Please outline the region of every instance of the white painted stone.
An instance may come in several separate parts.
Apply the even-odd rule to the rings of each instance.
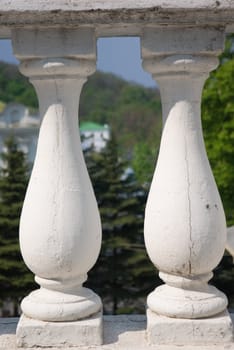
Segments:
[[[76,28],[82,25],[91,26],[95,26],[96,32],[99,36],[137,35],[141,35],[142,30],[148,25],[159,26],[178,25],[191,26],[203,26],[207,28],[210,26],[223,27],[229,33],[234,27],[234,4],[232,0],[223,0],[219,1],[215,0],[168,0],[164,1],[160,0],[97,0],[92,1],[88,0],[76,0],[72,1],[62,0],[1,0],[0,13],[1,20],[0,29],[0,37],[11,37],[11,28],[20,27],[27,27],[41,28],[56,27],[60,29],[65,27]]]
[[[39,32],[36,30],[21,29],[20,32],[16,31],[13,33],[14,47],[15,54],[20,60],[27,59],[25,60],[40,58],[47,60],[47,67],[49,64],[49,58],[61,57],[66,58],[76,58],[81,61],[74,62],[74,73],[77,73],[78,66],[81,65],[81,69],[84,68],[83,73],[81,70],[81,77],[86,78],[92,72],[93,74],[94,69],[93,67],[96,63],[96,45],[93,28],[80,28],[79,30],[59,28],[60,29],[55,30],[51,28],[42,28]],[[73,63],[72,61],[67,66],[63,65],[61,73],[66,74],[66,69],[70,69]],[[32,66],[32,75],[36,75],[36,65]],[[92,60],[90,66],[86,63],[88,59]],[[86,60],[83,65],[87,67],[82,66],[82,59]],[[53,41],[57,45],[51,45]],[[56,67],[59,67],[58,63],[56,63]],[[67,75],[72,74],[69,71]],[[44,73],[46,75],[46,68]],[[55,69],[55,64],[53,68]],[[90,67],[92,67],[90,72]],[[56,74],[55,70],[54,74]]]
[[[227,305],[227,297],[214,287],[207,284],[212,275],[212,271],[222,258],[226,241],[226,225],[224,213],[220,197],[210,167],[205,150],[200,117],[200,105],[202,88],[210,70],[214,69],[218,63],[217,56],[223,46],[223,34],[215,29],[207,31],[201,28],[185,31],[179,28],[165,28],[156,33],[153,28],[147,27],[142,38],[142,49],[143,65],[146,70],[152,73],[160,88],[163,111],[163,132],[158,160],[147,203],[145,218],[145,244],[151,260],[160,272],[160,276],[166,284],[157,288],[148,296],[147,303],[150,310],[167,317],[194,319],[212,316],[224,311]]]
[[[21,317],[16,330],[17,347],[29,348],[38,347],[58,347],[62,348],[78,346],[87,346],[91,345],[94,346],[101,345],[103,341],[102,311],[91,317],[77,321],[69,322],[47,322],[30,319],[25,316]]]
[[[150,345],[147,339],[146,328],[146,323],[145,316],[141,315],[120,315],[118,316],[104,316],[103,318],[104,340],[103,345],[93,346],[84,346],[80,347],[78,346],[72,347],[73,350],[88,350],[92,349],[97,350],[148,350],[146,349],[153,350],[234,350],[234,342],[230,343],[217,343],[193,345],[190,344],[180,345],[171,344],[165,345],[158,344]],[[16,350],[16,338],[15,333],[18,319],[14,318],[0,318],[0,350]],[[58,349],[61,350],[61,347],[46,348],[38,347],[38,349],[49,350],[54,350]],[[63,346],[66,350],[71,349],[69,346]]]
[[[76,0],[72,2],[69,2],[65,0],[50,0],[50,3],[46,0],[18,0],[17,3],[13,0],[2,0],[1,4],[1,8],[6,11],[18,10],[25,11],[31,11],[35,10],[43,12],[46,11],[51,11],[60,9],[64,11],[81,11],[113,9],[130,9],[128,8],[137,9],[143,9],[155,7],[178,10],[183,9],[188,9],[192,10],[201,9],[211,9],[215,8],[219,9],[230,9],[234,8],[233,2],[229,0],[222,0],[222,2],[218,3],[214,0],[190,0],[189,2],[186,0],[177,0],[176,2],[173,0],[126,0],[120,0],[117,2],[114,0]]]
[[[157,62],[158,66],[158,71],[154,61],[152,69],[149,66],[149,58],[152,57],[153,59],[157,56],[181,55],[181,59],[190,59],[187,56],[183,57],[184,54],[199,54],[198,61],[194,60],[192,70],[194,71],[197,67],[197,71],[201,71],[206,74],[208,72],[202,63],[209,64],[205,56],[203,62],[201,55],[203,54],[212,54],[216,50],[216,54],[221,53],[223,48],[222,43],[224,39],[224,34],[222,29],[206,28],[185,28],[184,29],[171,27],[164,27],[156,29],[149,27],[144,30],[142,47],[143,57],[147,57],[147,68],[155,74],[156,79],[160,73],[170,74],[168,73],[172,70],[176,72],[180,70],[179,64],[180,62],[176,61],[174,62],[173,56],[159,62]],[[186,68],[186,65],[183,71],[190,70],[190,67]],[[211,65],[212,63],[212,57],[211,59]]]
[[[161,345],[159,344],[168,345],[188,345],[227,344],[231,344],[233,341],[233,327],[231,318],[227,311],[224,312],[216,316],[210,318],[196,319],[191,320],[187,319],[178,319],[162,316],[155,313],[148,309],[147,312],[147,336],[149,344]]]
[[[29,77],[38,95],[42,121],[35,161],[25,199],[20,222],[20,245],[23,257],[27,265],[36,275],[35,280],[42,287],[23,299],[21,306],[24,314],[28,317],[37,320],[55,322],[74,321],[88,317],[100,311],[102,307],[101,299],[92,291],[81,286],[87,278],[87,273],[95,263],[98,256],[101,244],[101,227],[98,209],[83,157],[78,128],[78,113],[79,95],[88,75],[95,71],[95,40],[93,31],[88,28],[84,30],[66,33],[64,29],[60,36],[57,31],[50,30],[46,33],[42,31],[32,30],[26,36],[24,30],[13,31],[13,43],[15,54],[21,61],[20,69],[22,73]],[[48,338],[48,347],[55,341]],[[87,338],[87,342],[92,343],[92,337]],[[77,44],[77,40],[86,42]]]

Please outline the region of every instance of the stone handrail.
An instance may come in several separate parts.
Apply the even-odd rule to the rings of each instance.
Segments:
[[[232,0],[193,0],[189,1],[185,0],[126,0],[95,0],[91,1],[85,0],[76,0],[72,1],[62,0],[1,0],[0,9],[0,16],[1,20],[0,35],[3,37],[11,37],[10,30],[15,27],[38,26],[41,28],[51,26],[60,26],[71,27],[83,25],[94,25],[97,35],[103,36],[118,35],[140,35],[142,28],[146,25],[160,26],[170,25],[209,26],[223,27],[226,32],[234,32],[233,16],[234,10],[234,4]]]
[[[216,1],[210,0],[189,1],[185,0],[91,1],[2,0],[0,6],[0,37],[12,39],[14,52],[20,63],[20,70],[33,84],[38,96],[42,121],[36,157],[21,216],[20,231],[20,246],[25,263],[33,272],[40,288],[24,298],[21,305],[23,313],[17,328],[17,344],[21,347],[46,346],[99,346],[103,341],[102,304],[100,298],[92,291],[82,286],[99,253],[101,242],[101,225],[96,201],[83,158],[77,126],[78,98],[86,78],[96,70],[96,40],[99,36],[140,35],[143,66],[156,80],[160,88],[163,110],[163,130],[159,156],[146,208],[144,233],[147,252],[165,284],[155,289],[147,298],[147,337],[149,345],[166,344],[231,344],[233,340],[233,330],[231,318],[227,311],[227,297],[208,282],[212,276],[212,272],[222,257],[226,244],[226,223],[223,208],[205,151],[200,118],[200,108],[202,88],[209,74],[218,64],[218,55],[222,52],[226,33],[234,31],[234,2],[229,0]],[[228,238],[227,248],[232,246]]]

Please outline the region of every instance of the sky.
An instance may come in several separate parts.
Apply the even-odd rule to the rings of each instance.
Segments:
[[[119,37],[115,38],[99,38],[97,42],[97,69],[106,72],[110,72],[115,74],[123,78],[128,81],[137,83],[143,85],[147,87],[155,87],[156,85],[150,74],[144,71],[141,65],[140,48],[140,39],[136,37]],[[0,40],[0,60],[12,63],[18,63],[12,52],[11,40]]]

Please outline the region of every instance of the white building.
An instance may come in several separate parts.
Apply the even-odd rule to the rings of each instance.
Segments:
[[[18,103],[9,103],[0,114],[0,154],[4,149],[5,140],[11,136],[14,136],[20,149],[26,154],[29,162],[33,163],[35,156],[38,138],[40,123],[40,119],[39,114],[31,113],[28,107]],[[95,151],[100,152],[106,145],[107,140],[110,138],[110,130],[108,125],[102,125],[91,122],[83,122],[80,126],[80,131],[82,143],[82,148],[85,150],[93,146]]]
[[[8,104],[0,115],[0,152],[4,151],[4,144],[5,140],[11,136],[14,136],[18,144],[20,149],[26,154],[29,162],[33,163],[35,155],[37,144],[39,130],[40,124],[40,119],[39,114],[31,114],[29,108],[21,104],[15,103]]]
[[[106,145],[107,142],[110,138],[110,129],[108,125],[106,123],[104,126],[97,123],[91,122],[84,122],[80,124],[80,135],[81,133],[82,146],[83,150],[87,150],[91,147],[93,147],[96,152],[100,152]]]

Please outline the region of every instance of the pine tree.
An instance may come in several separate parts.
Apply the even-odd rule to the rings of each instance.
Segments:
[[[145,298],[148,291],[153,289],[151,282],[155,283],[155,271],[146,254],[143,239],[143,231],[144,211],[146,198],[146,194],[143,188],[138,185],[132,176],[125,175],[126,163],[121,160],[118,155],[116,139],[113,136],[102,153],[88,152],[86,159],[99,207],[102,223],[103,236],[102,247],[99,259],[89,277],[89,285],[97,291],[104,300],[104,305],[105,311],[113,314],[131,312],[135,311],[139,312],[145,310],[141,306],[138,298],[143,297]]]
[[[18,234],[19,236],[19,220],[28,179],[28,168],[24,153],[18,149],[15,140],[11,137],[5,143],[6,152],[1,155],[3,165],[0,171],[0,299],[3,301],[10,297],[15,304],[15,310],[17,310],[18,300],[32,289],[32,283],[33,279],[32,275],[27,269],[22,259],[20,252]]]

